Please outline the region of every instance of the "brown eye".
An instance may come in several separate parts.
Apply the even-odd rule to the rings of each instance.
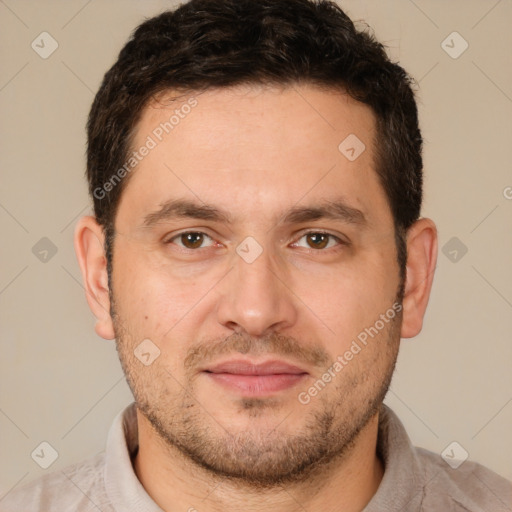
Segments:
[[[201,247],[204,241],[205,237],[204,233],[196,232],[189,232],[185,233],[182,233],[179,237],[182,245],[186,248],[191,249],[195,249]]]
[[[346,246],[347,242],[336,236],[327,232],[319,232],[311,231],[303,234],[298,241],[293,244],[294,247],[301,247],[307,249],[313,249],[318,251],[327,252],[334,250],[341,249],[342,246]]]
[[[323,249],[329,244],[330,235],[323,233],[310,233],[306,235],[306,239],[309,246],[314,249]]]

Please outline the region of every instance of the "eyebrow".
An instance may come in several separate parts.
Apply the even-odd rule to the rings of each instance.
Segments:
[[[318,205],[313,205],[304,207],[298,206],[293,207],[287,212],[282,222],[284,223],[295,224],[323,219],[342,221],[351,224],[356,224],[362,226],[368,223],[362,211],[347,204],[342,198],[332,201],[325,200]]]
[[[324,200],[317,204],[306,206],[294,206],[280,215],[279,224],[296,224],[324,219],[336,220],[361,226],[367,225],[367,219],[362,211],[347,204],[343,197],[332,201]],[[172,199],[162,204],[159,209],[146,215],[143,221],[143,227],[149,228],[161,222],[187,218],[230,224],[234,224],[230,213],[214,206],[185,199]]]
[[[167,200],[157,211],[150,213],[144,217],[143,227],[151,227],[158,223],[172,220],[176,218],[189,218],[212,221],[230,224],[232,223],[231,217],[228,212],[224,212],[213,206],[204,204],[197,203],[193,201],[184,199]]]

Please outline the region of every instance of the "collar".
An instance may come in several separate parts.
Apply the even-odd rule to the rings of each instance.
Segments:
[[[107,494],[113,506],[117,512],[163,512],[161,508],[152,500],[138,479],[132,465],[132,458],[138,449],[138,429],[135,403],[133,403],[117,415],[110,429],[107,440],[105,464],[105,486]]]
[[[379,416],[379,421],[377,447],[377,452],[384,466],[384,474],[376,493],[362,512],[380,512],[384,510],[392,510],[412,512],[419,511],[423,497],[424,483],[422,466],[415,449],[410,440],[401,422],[394,412],[387,406],[382,404]]]
[[[383,510],[405,510],[412,512],[420,509],[424,485],[420,461],[400,420],[390,408],[383,404],[379,416],[377,452],[384,465],[384,474],[378,490],[364,510],[364,512],[379,512]],[[107,440],[105,467],[105,489],[116,511],[121,512],[163,512],[147,493],[138,479],[132,465],[132,460],[138,449],[138,429],[135,403],[133,403],[117,415],[110,429]]]

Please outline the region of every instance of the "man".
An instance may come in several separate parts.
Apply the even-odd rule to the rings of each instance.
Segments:
[[[468,460],[455,471],[436,454],[412,447],[400,421],[383,403],[393,372],[401,338],[414,337],[421,329],[433,279],[437,250],[435,223],[420,216],[422,193],[422,142],[410,79],[401,67],[389,61],[380,43],[358,30],[336,4],[327,1],[293,0],[193,0],[139,26],[104,80],[92,106],[88,126],[88,179],[96,216],[80,219],[74,242],[90,306],[97,319],[96,333],[115,342],[135,403],[118,416],[110,431],[106,452],[12,493],[0,504],[2,510],[203,511],[237,510],[314,511],[510,511],[511,484],[489,470]]]

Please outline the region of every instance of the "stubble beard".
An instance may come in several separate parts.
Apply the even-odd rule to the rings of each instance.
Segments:
[[[244,429],[238,432],[214,419],[206,404],[199,403],[194,396],[194,378],[190,376],[181,384],[162,363],[160,358],[146,368],[132,354],[137,343],[116,312],[112,301],[112,313],[116,335],[116,345],[123,369],[139,410],[148,421],[172,458],[178,455],[216,478],[229,478],[232,484],[259,489],[274,488],[310,480],[321,475],[350,453],[359,434],[379,411],[390,384],[398,353],[401,315],[397,315],[371,343],[380,345],[379,349],[365,347],[365,360],[354,364],[360,354],[342,370],[336,378],[307,405],[302,405],[304,420],[294,433],[290,432],[284,410],[282,423],[269,431]],[[237,403],[238,413],[257,419],[269,410],[283,404],[272,398],[241,398]],[[230,353],[261,353],[261,341],[233,335],[226,339],[222,349]],[[264,346],[270,354],[290,352],[297,342],[276,336],[265,339]],[[205,350],[211,345],[203,344]]]

